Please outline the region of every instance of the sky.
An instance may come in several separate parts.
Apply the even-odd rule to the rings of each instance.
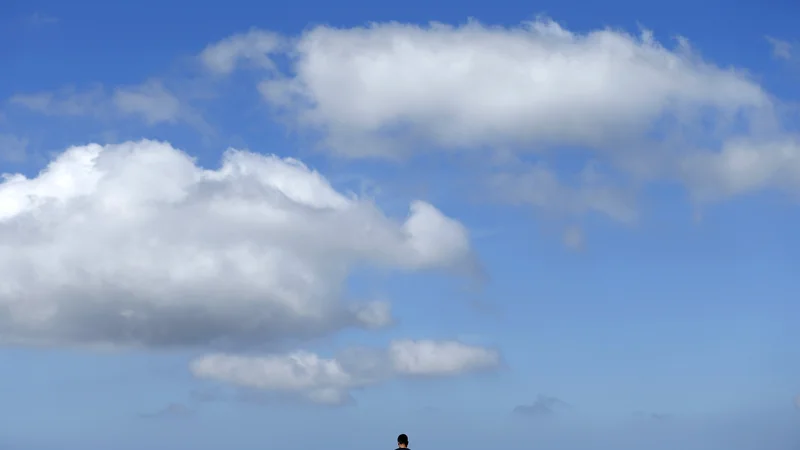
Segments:
[[[753,450],[794,448],[800,440],[799,302],[800,226],[800,4],[787,0],[635,2],[541,1],[294,2],[147,0],[135,2],[6,0],[0,4],[0,369],[0,448],[13,450],[134,449],[393,448],[398,433],[408,433],[411,448],[599,450]]]

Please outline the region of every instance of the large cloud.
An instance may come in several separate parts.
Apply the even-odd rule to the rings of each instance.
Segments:
[[[376,327],[390,322],[389,305],[382,303],[355,304],[343,301],[345,280],[354,264],[364,263],[408,270],[466,267],[472,257],[466,229],[425,202],[413,202],[410,215],[402,224],[387,217],[370,201],[338,193],[323,177],[295,160],[233,150],[226,152],[219,170],[199,168],[191,157],[163,142],[141,141],[108,146],[92,145],[68,148],[35,178],[8,174],[0,186],[0,339],[6,343],[147,345],[156,346],[219,343],[237,344],[260,343],[282,338],[316,335],[349,326]]]
[[[426,27],[389,23],[346,29],[319,26],[302,35],[294,48],[292,72],[289,77],[264,81],[260,87],[265,98],[274,105],[286,108],[299,122],[325,130],[330,148],[340,153],[355,156],[376,152],[392,152],[420,148],[402,145],[423,141],[441,148],[469,149],[507,146],[566,145],[606,147],[667,129],[695,130],[699,127],[726,127],[739,115],[771,108],[769,96],[743,73],[710,64],[693,55],[683,39],[675,49],[664,48],[648,31],[638,36],[607,29],[582,34],[570,32],[552,21],[540,20],[512,28],[486,27],[474,21],[462,26],[435,24]]]
[[[501,362],[499,353],[493,349],[468,345],[456,341],[403,340],[392,342],[388,349],[351,349],[334,358],[325,358],[313,353],[302,351],[285,354],[262,356],[239,356],[223,354],[207,355],[192,362],[191,370],[198,377],[219,381],[241,387],[298,395],[317,403],[340,404],[350,400],[350,391],[385,381],[394,377],[429,376],[450,376],[496,368]]]
[[[550,20],[540,19],[510,27],[490,27],[474,21],[458,26],[434,23],[427,26],[381,22],[354,28],[313,27],[291,41],[259,30],[233,36],[207,48],[203,56],[210,71],[229,73],[240,59],[256,60],[274,70],[277,66],[262,61],[278,51],[288,57],[289,65],[271,73],[258,87],[266,100],[293,123],[320,132],[329,151],[349,157],[378,156],[398,157],[416,151],[461,151],[489,149],[503,157],[543,150],[591,149],[587,162],[598,159],[609,179],[601,183],[571,182],[541,163],[522,173],[495,168],[499,175],[486,177],[495,198],[506,202],[527,204],[559,214],[574,215],[594,211],[626,223],[636,219],[635,188],[644,182],[668,180],[684,184],[696,201],[709,201],[764,188],[797,189],[798,139],[783,128],[780,104],[744,71],[715,65],[699,56],[682,37],[672,46],[663,45],[648,30],[635,35],[614,28],[574,33]],[[539,151],[538,158],[547,159],[552,155]]]

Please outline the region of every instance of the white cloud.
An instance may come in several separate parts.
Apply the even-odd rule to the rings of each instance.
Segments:
[[[104,119],[114,116],[137,116],[149,125],[164,123],[175,123],[182,120],[194,125],[202,123],[198,114],[185,105],[158,80],[149,80],[139,85],[117,87],[110,96],[103,86],[95,86],[82,90],[72,87],[64,88],[56,92],[42,92],[30,94],[18,94],[11,97],[9,103],[39,113],[52,116],[92,117]]]
[[[573,250],[579,250],[584,247],[585,239],[582,229],[576,226],[571,226],[566,228],[563,235],[563,242],[566,247]]]
[[[494,350],[464,344],[456,341],[403,340],[393,342],[389,349],[389,358],[393,369],[397,374],[421,376],[452,375],[468,371],[479,370],[500,365],[499,355]]]
[[[370,264],[405,270],[462,268],[472,260],[467,229],[425,202],[413,202],[409,216],[403,223],[387,218],[371,201],[339,193],[320,175],[296,161],[229,149],[218,170],[203,169],[188,155],[163,142],[143,141],[106,146],[92,145],[68,148],[35,178],[7,174],[0,187],[0,261],[0,343],[145,345],[149,346],[264,343],[284,338],[319,335],[349,326],[378,327],[391,321],[389,305],[379,303],[355,304],[344,301],[344,285],[353,264]]]
[[[242,387],[298,395],[316,403],[341,404],[351,400],[350,391],[385,381],[394,377],[417,376],[455,376],[460,374],[497,368],[501,362],[499,353],[493,349],[468,345],[456,341],[402,340],[392,342],[388,349],[352,349],[337,357],[327,359],[310,352],[301,351],[285,354],[262,356],[241,356],[221,354],[207,355],[192,362],[191,370],[197,377],[214,380]]]
[[[792,44],[786,41],[778,39],[773,37],[767,36],[766,38],[772,47],[772,53],[775,58],[787,60],[791,60],[793,56],[792,53],[793,48]]]
[[[42,26],[55,24],[61,21],[59,18],[54,16],[43,14],[38,12],[34,12],[28,19],[29,24],[35,26]]]
[[[737,139],[726,142],[720,151],[700,153],[689,156],[683,160],[681,168],[683,178],[691,189],[694,197],[699,201],[707,201],[720,200],[728,197],[752,192],[768,187],[793,192],[800,190],[800,137],[786,135],[779,140]]]
[[[231,36],[205,48],[200,55],[201,62],[211,71],[222,75],[232,73],[242,61],[248,61],[261,68],[270,68],[274,67],[269,55],[280,50],[283,42],[282,37],[274,33],[253,29],[248,32]]]
[[[697,132],[699,119],[712,119],[716,127],[729,127],[737,115],[771,108],[769,96],[743,73],[710,65],[691,53],[684,39],[674,50],[663,47],[647,31],[638,37],[610,29],[574,34],[551,21],[541,20],[511,28],[489,27],[473,22],[457,27],[435,23],[427,27],[384,22],[363,28],[340,29],[321,26],[302,34],[292,51],[292,74],[263,82],[260,87],[267,101],[290,112],[299,123],[324,130],[331,150],[349,156],[403,152],[432,146],[448,149],[502,148],[510,145],[530,149],[550,145],[577,145],[606,149],[666,128]]]
[[[159,82],[151,81],[138,86],[116,89],[113,95],[113,102],[119,111],[125,114],[139,115],[150,125],[165,122],[176,122],[181,112],[181,102]]]
[[[631,223],[637,220],[635,200],[631,192],[611,186],[609,181],[603,178],[593,166],[589,165],[581,172],[576,186],[571,186],[561,181],[555,172],[540,164],[521,171],[495,174],[489,179],[487,186],[492,194],[500,201],[512,204],[527,205],[566,216],[576,216],[591,212],[599,213],[620,222]]]
[[[95,86],[84,90],[78,90],[73,87],[64,88],[56,92],[41,92],[30,94],[18,94],[11,97],[8,103],[26,108],[32,111],[48,115],[59,116],[100,116],[106,113],[105,96],[104,89],[100,86]]]
[[[700,57],[683,37],[672,48],[662,44],[647,30],[637,36],[610,28],[581,33],[571,32],[552,21],[540,19],[513,27],[491,27],[472,21],[458,27],[436,23],[424,26],[395,23],[375,23],[365,27],[341,28],[318,26],[287,42],[280,51],[276,46],[259,47],[241,36],[229,39],[238,43],[234,54],[257,54],[260,58],[279,51],[289,59],[289,67],[281,73],[274,69],[258,87],[268,103],[293,124],[321,133],[327,150],[348,157],[402,157],[416,151],[493,151],[488,188],[498,201],[534,206],[547,212],[572,216],[594,211],[626,224],[637,221],[636,191],[650,181],[682,182],[696,199],[733,191],[730,169],[720,168],[727,149],[747,139],[760,164],[778,157],[774,147],[792,139],[783,129],[779,103],[744,71],[718,66]],[[525,153],[536,152],[541,162],[554,157],[553,151],[565,156],[577,147],[607,168],[606,180],[571,184],[539,164],[526,173],[507,173],[500,160],[525,161]],[[772,188],[782,183],[768,177],[755,176],[748,189]],[[779,55],[785,55],[787,46],[773,39]],[[221,72],[231,72],[236,64],[230,63]]]

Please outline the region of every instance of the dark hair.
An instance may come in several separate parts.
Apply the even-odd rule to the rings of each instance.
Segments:
[[[404,445],[408,445],[408,438],[406,434],[400,434],[397,439],[398,444]]]

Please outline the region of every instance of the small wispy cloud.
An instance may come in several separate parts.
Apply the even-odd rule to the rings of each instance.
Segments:
[[[570,226],[564,231],[563,238],[563,242],[566,247],[572,250],[578,251],[584,249],[585,241],[584,234],[581,228],[577,226]]]
[[[25,108],[33,112],[53,116],[71,116],[75,117],[92,115],[99,116],[104,116],[108,114],[108,109],[106,104],[106,94],[103,87],[98,84],[88,89],[79,90],[72,86],[68,86],[56,92],[45,91],[25,94],[15,94],[8,101],[10,105]]]
[[[152,419],[180,417],[187,417],[193,414],[194,411],[189,407],[180,403],[172,403],[161,409],[150,413],[139,414],[139,417],[145,419]]]
[[[790,42],[775,38],[770,36],[766,36],[766,39],[770,44],[772,48],[772,56],[778,59],[789,60],[793,59],[793,46]]]
[[[31,25],[38,26],[51,25],[60,22],[60,19],[57,17],[37,12],[34,12],[29,18],[28,20]]]
[[[9,105],[47,116],[74,117],[91,117],[102,119],[132,117],[137,118],[147,125],[186,123],[205,134],[213,133],[213,129],[203,118],[201,114],[179,98],[158,79],[150,79],[138,85],[119,86],[111,90],[100,84],[93,85],[80,90],[74,86],[66,86],[56,91],[46,91],[15,94],[8,99]]]
[[[228,399],[225,393],[218,388],[214,389],[200,389],[192,390],[189,394],[190,399],[192,402],[205,403],[223,401]]]
[[[533,416],[537,417],[544,416],[550,416],[556,413],[558,410],[569,407],[567,403],[560,399],[555,397],[543,395],[539,395],[533,403],[516,406],[512,411],[516,414],[526,416]]]
[[[638,411],[633,413],[634,416],[638,418],[645,419],[660,421],[668,420],[672,418],[671,414],[659,413],[642,411]]]

